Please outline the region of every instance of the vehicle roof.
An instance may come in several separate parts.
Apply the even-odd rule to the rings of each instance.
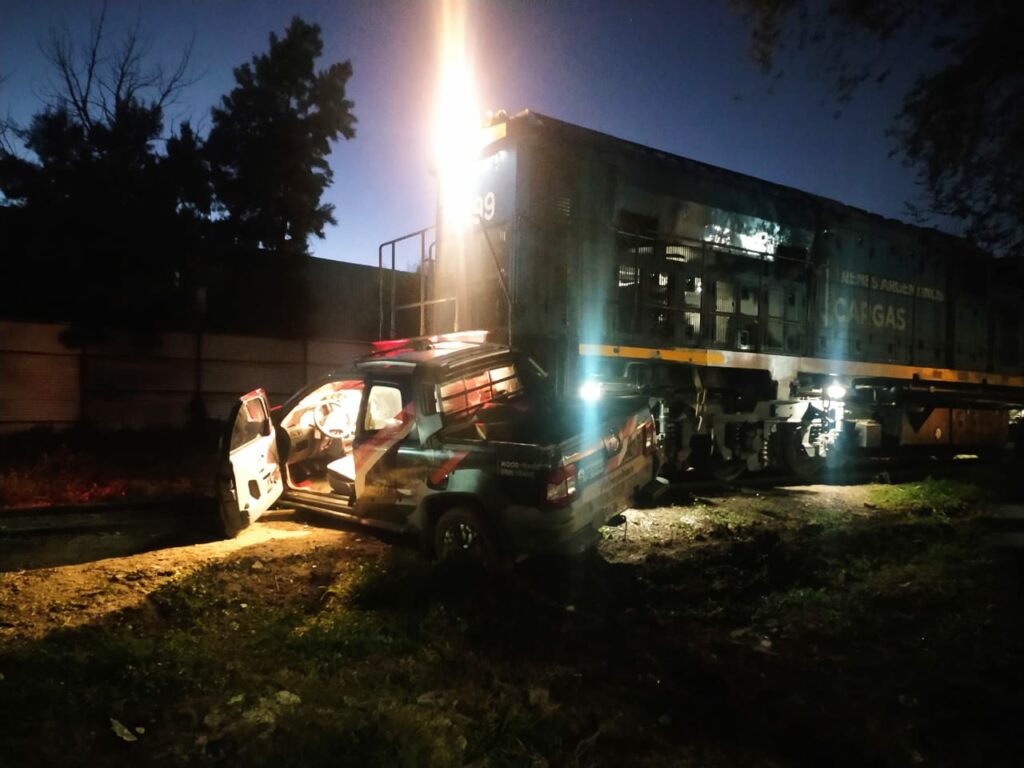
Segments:
[[[510,355],[510,348],[501,345],[463,341],[413,339],[405,346],[401,346],[361,358],[355,362],[356,369],[361,372],[374,372],[390,370],[414,370],[431,378],[442,378],[452,370],[469,366],[490,359]]]

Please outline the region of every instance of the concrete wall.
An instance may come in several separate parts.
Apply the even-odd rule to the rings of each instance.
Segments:
[[[210,418],[225,418],[237,396],[259,386],[267,390],[271,404],[283,402],[306,382],[371,349],[368,342],[332,339],[296,340],[212,334],[164,333],[153,347],[142,350],[132,345],[127,336],[113,336],[108,342],[79,349],[66,347],[60,340],[66,325],[0,321],[0,432],[18,431],[38,426],[66,427],[80,420],[106,427],[180,426],[188,422],[193,401],[198,393]]]

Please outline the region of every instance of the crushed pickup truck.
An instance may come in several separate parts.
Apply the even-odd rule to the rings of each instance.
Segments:
[[[227,535],[236,535],[277,502],[420,536],[424,544],[440,559],[462,553],[485,559],[506,555],[580,552],[599,540],[599,528],[643,494],[654,494],[661,487],[655,479],[657,455],[654,424],[646,400],[630,400],[599,404],[559,401],[545,392],[543,372],[532,361],[505,347],[446,336],[377,343],[377,351],[305,388],[272,414],[262,389],[241,397],[230,420],[219,481],[222,520]]]

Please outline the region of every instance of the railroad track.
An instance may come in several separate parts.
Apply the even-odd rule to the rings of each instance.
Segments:
[[[0,571],[7,571],[69,564],[212,540],[222,537],[214,499],[189,496],[157,500],[0,510]]]
[[[674,493],[680,493],[716,490],[722,491],[822,484],[827,485],[856,485],[870,483],[901,483],[921,480],[928,477],[945,478],[966,476],[979,468],[980,462],[976,459],[936,459],[929,457],[898,457],[882,459],[862,459],[849,462],[837,468],[826,468],[811,477],[807,477],[774,470],[746,473],[733,480],[723,480],[692,473],[692,477],[684,475],[670,483],[670,490]]]
[[[158,548],[211,541],[223,537],[214,498],[185,496],[161,500],[0,510],[0,571],[59,565],[136,553]],[[755,489],[816,484],[853,485],[871,482],[907,482],[928,477],[954,477],[966,475],[979,466],[975,460],[940,460],[918,457],[902,457],[888,460],[862,460],[824,471],[812,478],[771,471],[745,474],[730,482],[700,477],[684,477],[670,484],[669,498],[678,502],[696,494],[712,491],[727,493]]]

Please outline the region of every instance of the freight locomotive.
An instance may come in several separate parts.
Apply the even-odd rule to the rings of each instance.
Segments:
[[[913,448],[960,453],[996,452],[1006,446],[1024,394],[1021,341],[1022,279],[1014,261],[993,258],[964,239],[892,220],[821,197],[639,145],[526,110],[511,117],[502,114],[491,124],[478,169],[471,222],[461,231],[439,222],[438,248],[424,251],[422,301],[396,310],[420,317],[420,332],[435,333],[479,327],[529,353],[547,370],[559,393],[599,397],[641,392],[651,397],[671,465],[705,465],[723,478],[778,465],[806,475],[856,452],[897,452]]]

